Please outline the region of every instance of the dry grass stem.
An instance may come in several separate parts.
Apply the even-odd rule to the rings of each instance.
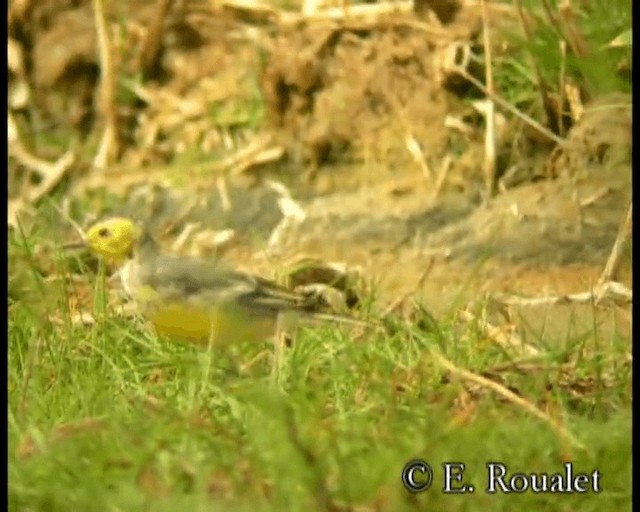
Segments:
[[[95,167],[99,169],[104,169],[112,163],[118,152],[118,136],[115,85],[115,71],[111,51],[103,0],[93,0],[93,8],[98,40],[100,63],[100,85],[98,110],[102,113],[105,125],[99,148],[93,162]]]
[[[382,313],[383,318],[396,311],[404,302],[421,288],[429,275],[435,264],[435,258],[431,257],[426,267],[419,277],[414,287],[398,297],[388,305]]]
[[[485,79],[487,94],[485,115],[486,119],[485,141],[484,168],[485,182],[487,197],[491,196],[495,190],[496,174],[496,141],[494,104],[491,97],[494,93],[492,56],[490,35],[489,16],[486,0],[482,0],[483,40],[485,59]]]
[[[560,146],[563,146],[565,142],[563,138],[562,138],[543,126],[538,122],[509,103],[494,93],[490,93],[482,83],[460,66],[456,66],[456,72],[482,91],[485,95],[497,104],[533,128],[548,139],[549,141],[554,142]]]
[[[459,318],[467,323],[476,322],[483,333],[487,337],[503,348],[512,350],[516,349],[528,356],[538,356],[540,352],[534,347],[523,342],[513,331],[511,325],[508,332],[499,328],[486,321],[481,321],[468,310],[462,310],[459,314]]]
[[[609,281],[595,287],[593,291],[557,296],[527,297],[521,297],[513,295],[500,294],[492,297],[492,300],[504,305],[513,306],[539,306],[569,304],[602,303],[606,298],[619,305],[625,305],[632,302],[632,290],[620,283],[613,281]]]
[[[436,362],[448,371],[457,376],[491,390],[536,417],[549,424],[550,426],[560,437],[569,442],[575,447],[586,451],[586,447],[571,434],[562,424],[527,400],[519,396],[504,386],[494,381],[482,376],[457,367],[438,352],[432,349],[431,355]]]
[[[598,281],[598,288],[602,287],[608,282],[615,278],[623,256],[624,250],[631,235],[632,225],[632,202],[630,202],[625,215],[619,227],[618,233],[611,252],[604,269]]]
[[[20,139],[17,128],[11,114],[8,114],[8,155],[29,170],[36,173],[42,180],[36,185],[29,186],[24,197],[8,200],[8,225],[16,226],[19,213],[26,207],[36,202],[51,192],[71,168],[76,158],[74,151],[70,149],[53,163],[41,159],[31,154],[25,147]],[[8,172],[12,172],[12,167],[8,166]]]
[[[614,190],[609,186],[604,186],[592,194],[586,197],[580,201],[580,207],[584,208],[591,205],[595,203],[609,194]]]

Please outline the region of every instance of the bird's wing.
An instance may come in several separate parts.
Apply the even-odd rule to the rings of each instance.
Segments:
[[[183,299],[214,304],[238,304],[256,313],[273,315],[284,309],[307,310],[311,308],[307,299],[265,279],[247,274],[228,270],[220,263],[171,256],[159,255],[146,262],[143,266],[143,281],[162,295],[164,299]]]

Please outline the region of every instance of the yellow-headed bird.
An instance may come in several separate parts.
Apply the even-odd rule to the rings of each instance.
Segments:
[[[211,343],[215,345],[262,340],[284,333],[291,334],[301,323],[331,320],[365,326],[369,323],[353,319],[314,311],[317,303],[263,278],[225,268],[220,262],[163,254],[152,237],[143,229],[127,218],[112,218],[93,225],[85,234],[85,244],[100,257],[120,267],[120,276],[124,290],[135,302],[140,313],[152,322],[159,334],[204,344]]]

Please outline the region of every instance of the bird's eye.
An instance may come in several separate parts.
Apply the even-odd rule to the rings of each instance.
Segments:
[[[98,231],[98,235],[103,238],[110,236],[110,231],[106,228],[102,228]]]

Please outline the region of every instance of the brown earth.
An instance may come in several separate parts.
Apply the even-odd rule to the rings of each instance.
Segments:
[[[240,21],[237,11],[213,10],[206,2],[175,2],[160,21],[162,31],[157,78],[145,83],[146,100],[129,85],[120,88],[137,98],[119,102],[118,112],[121,123],[121,163],[105,173],[78,169],[71,182],[74,195],[91,197],[97,187],[122,195],[121,204],[108,213],[126,213],[148,221],[155,230],[175,237],[194,222],[193,241],[199,231],[233,228],[238,236],[223,252],[244,266],[267,274],[302,255],[360,266],[365,277],[375,282],[386,303],[405,293],[417,294],[438,315],[453,307],[498,291],[527,295],[566,294],[589,290],[602,271],[631,198],[631,99],[623,96],[600,98],[586,105],[561,146],[550,143],[521,121],[497,114],[497,194],[489,199],[484,190],[484,120],[470,100],[481,97],[476,89],[447,72],[453,41],[478,51],[479,10],[467,7],[446,27],[399,13],[374,22],[319,22],[278,24],[268,12],[257,24]],[[90,2],[34,2],[26,12],[10,9],[10,35],[21,44],[25,55],[25,75],[10,74],[10,93],[21,82],[28,83],[41,125],[53,126],[52,135],[75,130],[84,141],[96,140],[100,123],[96,108],[96,88],[100,67]],[[109,13],[120,75],[132,81],[139,70],[160,3],[132,2]],[[219,171],[219,157],[243,147],[257,136],[249,112],[263,107],[256,89],[263,95],[270,144],[285,147],[285,161],[230,174]],[[266,259],[261,251],[283,218],[277,202],[285,192],[267,186],[270,179],[284,181],[305,217],[288,225]],[[578,309],[586,329],[593,319],[593,307],[556,306],[558,333]],[[604,312],[609,326],[630,335],[630,320],[623,311]],[[536,311],[524,314],[536,333],[546,316]],[[24,109],[14,109],[26,134],[34,125]],[[503,13],[494,18],[497,34],[513,20]],[[630,285],[631,259],[629,250],[620,279]],[[13,165],[9,183],[19,183],[20,166]],[[494,43],[507,55],[510,46],[497,35]],[[211,157],[189,164],[192,152]],[[429,266],[429,278],[417,289],[418,279]],[[483,77],[483,71],[470,67],[468,72]]]

